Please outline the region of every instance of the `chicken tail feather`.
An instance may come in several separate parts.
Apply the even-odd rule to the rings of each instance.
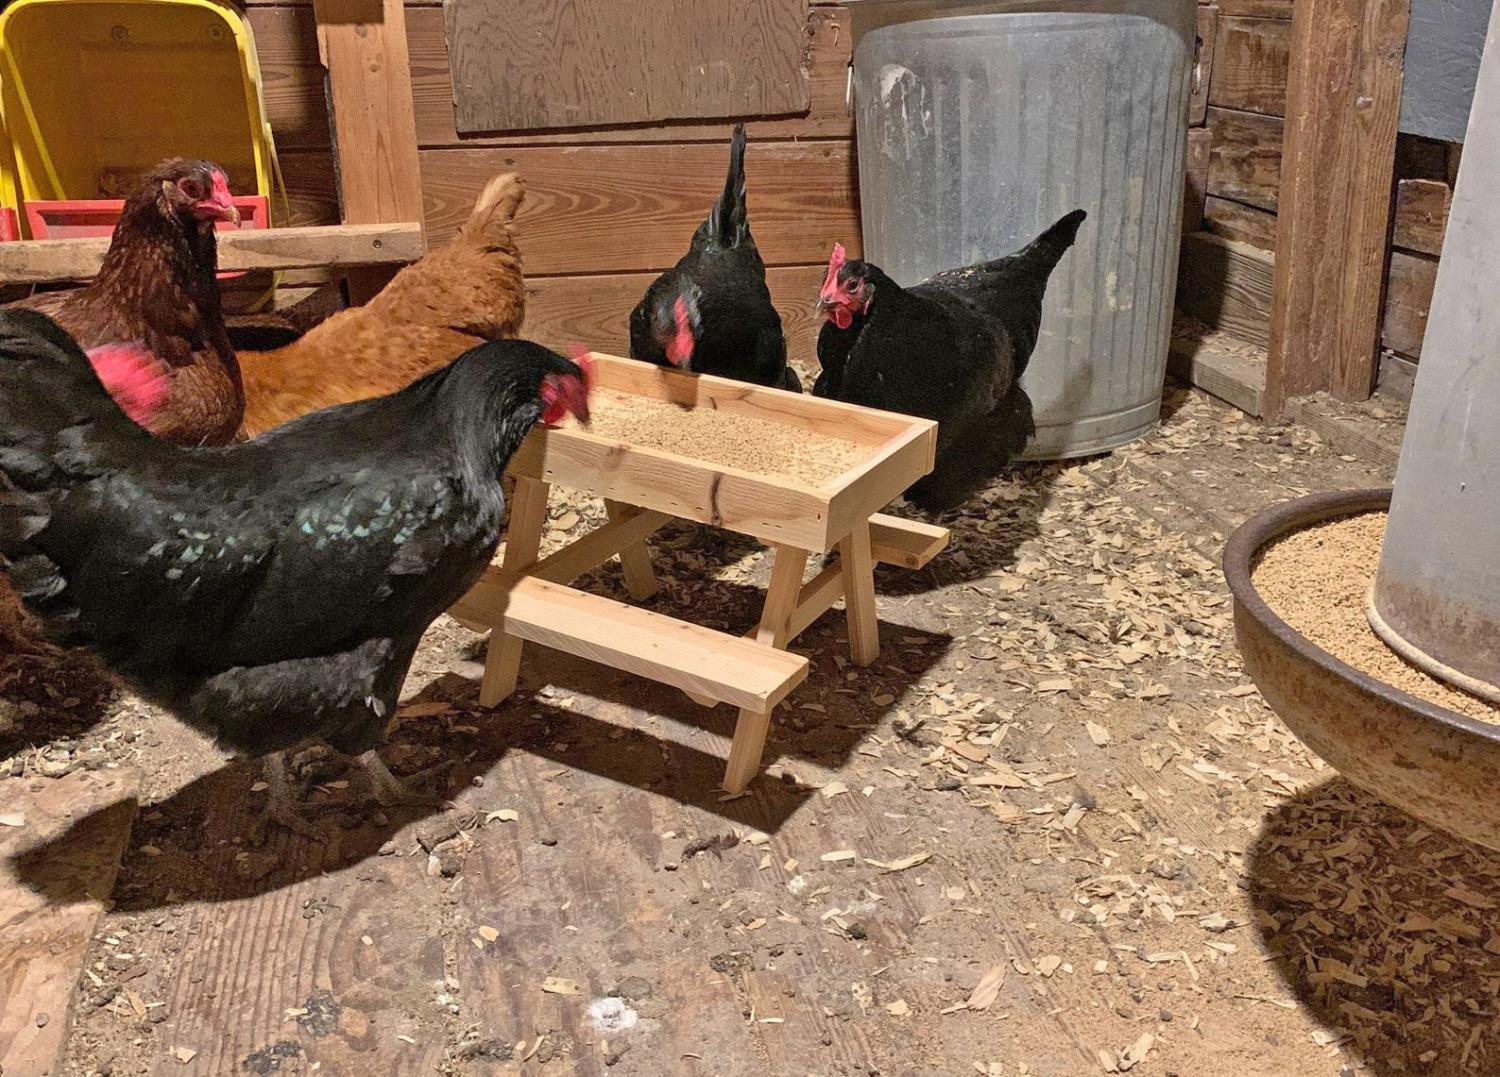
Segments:
[[[470,241],[500,244],[509,242],[509,229],[525,197],[525,182],[517,172],[507,172],[494,177],[488,182],[478,198],[468,219],[460,229],[460,235]]]
[[[1023,249],[1010,256],[1016,266],[1042,275],[1044,279],[1073,245],[1080,227],[1088,214],[1082,209],[1077,209],[1062,217]]]
[[[708,237],[710,241],[724,247],[738,246],[748,233],[748,222],[744,165],[746,142],[744,124],[735,124],[731,138],[729,167],[726,176],[724,189],[710,212],[708,220]]]

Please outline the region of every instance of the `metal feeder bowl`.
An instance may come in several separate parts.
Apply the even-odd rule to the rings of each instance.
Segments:
[[[1223,569],[1233,595],[1236,638],[1247,671],[1272,709],[1308,747],[1355,785],[1427,823],[1500,852],[1500,725],[1491,725],[1412,696],[1351,667],[1309,641],[1275,614],[1255,590],[1252,573],[1262,551],[1281,537],[1331,519],[1390,508],[1391,490],[1360,490],[1307,496],[1263,510],[1238,528],[1230,538],[1223,557]]]

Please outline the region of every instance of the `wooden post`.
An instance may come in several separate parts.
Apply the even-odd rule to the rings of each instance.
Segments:
[[[790,640],[790,628],[801,595],[802,578],[809,555],[807,551],[787,546],[777,546],[765,603],[755,637],[757,641],[783,650]],[[742,708],[737,718],[723,784],[728,793],[740,793],[758,773],[773,707],[762,711]]]
[[[873,576],[874,563],[871,545],[869,521],[862,521],[849,536],[838,544],[839,560],[841,570],[852,661],[856,666],[865,667],[873,663],[879,654],[879,628]]]
[[[510,508],[502,565],[509,573],[518,574],[536,563],[547,515],[550,484],[527,478],[517,478]],[[522,639],[505,632],[502,623],[497,620],[490,639],[479,697],[481,706],[493,707],[513,693],[517,685],[523,645]]]
[[[1374,385],[1385,255],[1391,208],[1395,145],[1402,84],[1402,62],[1410,0],[1299,0],[1294,6],[1264,416],[1276,421],[1287,398],[1326,389],[1342,400],[1367,399]]]
[[[349,225],[423,221],[423,202],[404,7],[402,0],[314,0],[321,59],[328,72],[331,118],[343,221]],[[350,302],[364,303],[392,277],[393,269],[372,267],[349,270]]]
[[[645,601],[654,595],[659,588],[655,577],[651,555],[645,540],[641,539],[622,548],[618,554],[628,594],[636,601]],[[606,507],[610,521],[619,520],[628,507],[622,503],[606,500]]]

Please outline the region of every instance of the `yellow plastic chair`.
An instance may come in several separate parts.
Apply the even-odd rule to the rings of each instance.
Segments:
[[[17,174],[12,144],[4,120],[4,112],[0,109],[0,241],[13,241],[22,237],[21,222],[22,213]]]
[[[168,156],[211,158],[227,170],[233,193],[271,198],[281,187],[272,133],[268,123],[253,35],[245,18],[229,4],[210,0],[13,0],[0,15],[0,107],[14,153],[13,183],[22,202],[123,198],[139,174]],[[5,169],[0,161],[0,201],[4,198]]]

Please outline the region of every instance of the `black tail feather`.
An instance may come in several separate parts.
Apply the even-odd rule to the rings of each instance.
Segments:
[[[1015,263],[1048,275],[1065,253],[1074,243],[1080,226],[1087,217],[1087,213],[1082,209],[1076,209],[1062,217],[1024,248],[1010,257]]]
[[[744,161],[746,142],[744,124],[735,124],[731,138],[729,165],[723,190],[710,212],[707,222],[708,239],[719,246],[734,247],[741,243],[748,231]]]

